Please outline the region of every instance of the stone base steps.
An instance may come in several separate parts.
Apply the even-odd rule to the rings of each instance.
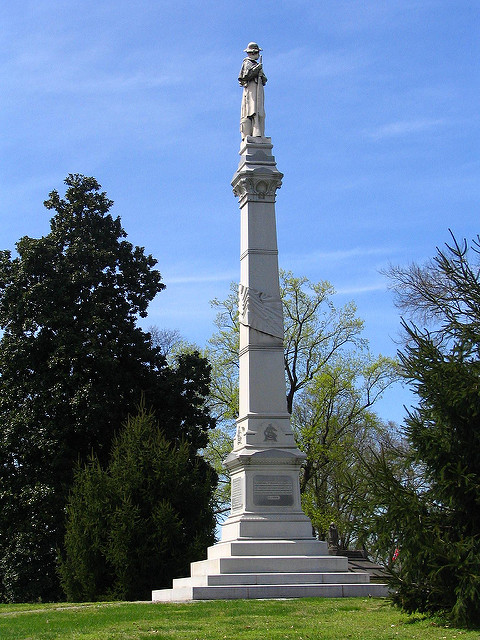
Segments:
[[[207,559],[223,557],[250,556],[328,556],[328,545],[324,542],[313,539],[307,540],[278,540],[269,539],[265,540],[239,540],[224,542],[219,542],[207,549]]]
[[[173,588],[189,586],[237,586],[241,585],[245,586],[256,585],[283,585],[287,584],[291,585],[304,584],[365,584],[369,582],[369,578],[368,573],[355,573],[351,572],[339,573],[305,573],[254,573],[232,574],[222,574],[200,575],[177,579],[173,579]]]
[[[207,559],[191,563],[191,577],[174,579],[172,588],[152,591],[152,601],[176,601],[230,599],[262,599],[316,597],[383,597],[389,593],[385,584],[371,584],[368,572],[349,572],[347,557],[329,555],[325,543],[315,540],[241,540],[218,542],[207,550]]]
[[[196,562],[191,564],[191,576],[210,574],[257,573],[279,573],[283,574],[295,572],[321,573],[330,572],[346,572],[348,568],[348,560],[342,557],[322,556],[270,556],[252,556],[220,557]]]
[[[383,597],[387,595],[385,585],[368,584],[299,584],[224,586],[189,586],[153,591],[151,599],[155,602],[199,600],[258,599],[275,599],[313,597],[330,597],[334,598],[345,597]]]

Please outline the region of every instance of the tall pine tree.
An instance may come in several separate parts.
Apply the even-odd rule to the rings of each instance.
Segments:
[[[124,599],[150,599],[152,587],[169,587],[173,578],[188,573],[190,563],[202,557],[207,546],[214,543],[215,518],[213,511],[213,492],[216,482],[216,473],[199,455],[193,455],[187,442],[171,443],[165,437],[152,412],[141,406],[137,414],[129,418],[115,439],[109,464],[103,471],[95,458],[78,470],[67,507],[66,553],[59,566],[65,591],[69,600],[78,601],[112,598]]]
[[[423,267],[413,265],[408,269],[393,268],[391,272],[400,307],[411,314],[413,322],[404,322],[406,345],[400,355],[404,375],[418,396],[418,406],[407,416],[405,434],[411,449],[411,468],[423,474],[424,482],[416,485],[397,481],[385,467],[381,478],[381,508],[377,523],[380,532],[395,531],[399,554],[393,570],[394,601],[409,612],[447,613],[459,624],[480,624],[480,272],[478,265],[480,246],[478,239],[473,244],[473,255],[469,256],[466,242],[460,245],[453,239],[452,245],[440,250],[432,261]],[[426,328],[419,328],[420,321]]]

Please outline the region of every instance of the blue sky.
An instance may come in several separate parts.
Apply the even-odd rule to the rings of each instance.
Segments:
[[[113,213],[120,216],[131,241],[156,256],[167,289],[153,301],[147,324],[179,329],[188,340],[203,345],[212,332],[214,312],[208,301],[227,296],[229,283],[239,278],[239,212],[229,184],[238,163],[240,90],[236,79],[248,41],[255,40],[262,46],[266,76],[266,134],[272,138],[278,168],[286,175],[276,201],[280,266],[316,281],[327,279],[337,288],[336,305],[355,299],[374,353],[395,355],[400,318],[380,270],[388,265],[426,260],[449,239],[448,227],[460,238],[478,234],[479,168],[479,46],[480,2],[476,0],[260,0],[254,4],[235,1],[91,0],[16,0],[3,6],[0,42],[0,119],[0,249],[11,249],[23,234],[37,237],[48,233],[50,213],[41,205],[53,187],[61,191],[66,174],[76,172],[95,176],[115,203]],[[410,394],[398,387],[387,393],[378,410],[384,419],[401,420]]]

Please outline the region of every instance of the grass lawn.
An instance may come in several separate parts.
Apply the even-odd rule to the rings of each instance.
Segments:
[[[480,631],[458,629],[418,616],[409,616],[401,613],[382,599],[314,599],[253,601],[218,601],[156,604],[146,603],[117,603],[24,605],[0,605],[0,640],[142,640],[151,639],[188,640],[388,640],[417,639],[421,640],[480,639]]]

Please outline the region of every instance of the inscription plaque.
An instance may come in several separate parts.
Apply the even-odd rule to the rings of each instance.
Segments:
[[[241,509],[243,505],[243,501],[242,482],[241,478],[235,478],[232,480],[231,495],[232,500],[231,503],[231,508],[232,512]]]
[[[253,480],[254,498],[254,505],[259,506],[289,506],[293,505],[293,484],[292,479],[288,476],[255,475]]]

